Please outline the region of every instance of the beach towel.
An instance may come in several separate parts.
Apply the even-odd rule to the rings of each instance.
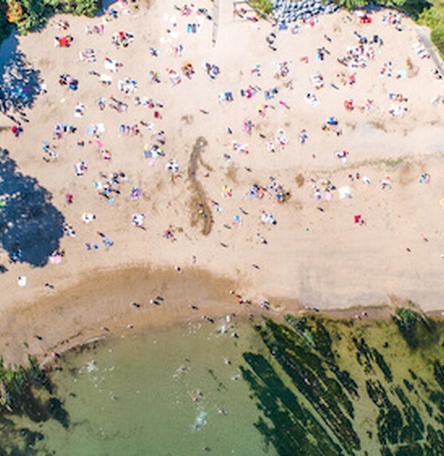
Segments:
[[[338,189],[339,197],[341,199],[348,197],[346,198],[351,198],[352,196],[350,192],[350,191],[349,187],[342,187]]]

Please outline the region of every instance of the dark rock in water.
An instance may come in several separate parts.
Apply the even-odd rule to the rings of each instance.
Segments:
[[[47,407],[48,412],[51,416],[54,419],[60,423],[66,430],[69,426],[69,418],[68,414],[64,408],[62,402],[58,399],[54,397],[51,397],[48,402]]]

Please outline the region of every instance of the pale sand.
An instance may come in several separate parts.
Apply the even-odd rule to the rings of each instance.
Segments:
[[[9,150],[22,173],[33,176],[53,194],[53,202],[76,231],[76,238],[63,237],[60,244],[66,253],[61,264],[35,268],[25,264],[8,264],[5,251],[0,256],[9,271],[0,276],[1,331],[0,350],[11,360],[20,360],[28,349],[42,355],[63,340],[101,334],[105,324],[121,332],[129,323],[135,327],[186,318],[195,314],[187,305],[197,303],[201,313],[215,315],[231,311],[256,312],[264,298],[282,313],[312,306],[325,310],[365,306],[393,306],[411,299],[426,311],[443,309],[444,285],[440,275],[444,266],[443,209],[439,202],[444,195],[441,177],[444,170],[443,105],[431,105],[429,99],[443,93],[444,83],[431,77],[432,60],[421,60],[411,48],[417,37],[414,23],[404,18],[402,32],[381,23],[382,12],[374,13],[372,25],[360,25],[356,16],[344,12],[319,18],[317,27],[305,27],[300,35],[277,31],[276,53],[266,46],[265,38],[272,28],[268,22],[253,23],[233,20],[231,1],[221,0],[216,45],[212,46],[212,23],[204,19],[201,34],[186,34],[186,24],[196,22],[199,17],[182,18],[169,1],[155,2],[149,9],[143,4],[137,14],[120,15],[118,20],[106,23],[104,36],[86,36],[84,26],[100,23],[103,19],[68,18],[74,41],[70,49],[53,48],[53,37],[61,34],[52,24],[40,33],[19,38],[20,48],[41,73],[49,92],[37,99],[22,136],[18,140],[9,132],[0,132],[1,145]],[[190,152],[200,135],[208,142],[196,173],[215,221],[208,237],[201,233],[203,222],[191,225],[193,192],[187,174]],[[349,45],[357,45],[354,29],[368,37],[378,34],[385,42],[366,69],[348,70],[335,60],[344,56]],[[93,189],[100,172],[107,173],[123,170],[130,182],[120,186],[121,194],[111,206]],[[151,109],[134,105],[134,95],[127,97],[117,91],[117,80],[131,76],[138,84],[137,96],[148,96],[163,104],[163,120],[155,120]],[[271,175],[292,195],[283,205],[270,196],[250,201],[246,195],[250,184],[269,185]],[[349,186],[354,198],[340,200],[334,191],[332,201],[314,201],[310,179],[331,180],[336,187]],[[103,161],[94,144],[79,148],[76,141],[94,139],[86,135],[86,125],[104,122],[106,131],[99,140],[112,151],[111,163]],[[251,99],[241,98],[239,90],[251,84],[280,90],[264,118],[258,117],[257,106],[265,103],[263,91]],[[143,145],[152,141],[152,131],[162,129],[166,132],[165,158],[158,158],[152,167],[143,155]],[[197,74],[174,87],[167,78],[166,67],[178,70],[187,61],[193,64]],[[119,136],[119,124],[135,124],[143,120],[155,123],[155,129],[134,137]],[[389,92],[406,95],[409,111],[401,118],[390,116]],[[96,99],[113,95],[129,104],[128,112],[121,114],[107,107],[102,113]],[[136,40],[125,49],[116,49],[111,43],[112,33],[123,30],[133,32]],[[79,131],[59,141],[50,141],[56,122],[73,123]],[[289,140],[284,150],[272,154],[265,145],[281,127]],[[342,103],[351,97],[359,107],[372,97],[376,107],[370,112],[346,112]],[[60,73],[71,73],[81,81],[76,93],[57,84]],[[59,159],[50,163],[43,162],[42,141],[59,145]],[[331,116],[337,116],[344,135],[322,132],[321,125]],[[97,63],[78,63],[78,52],[90,46],[96,50]],[[283,80],[274,78],[277,69],[271,62],[289,61],[290,74]],[[118,73],[108,73],[103,66],[105,55],[125,64]],[[178,161],[182,178],[171,179],[164,167],[170,158]],[[204,62],[217,63],[222,73],[213,81],[202,71]],[[146,213],[146,232],[131,226],[131,213]],[[355,86],[341,86],[336,73],[358,74]],[[249,155],[226,149],[230,140],[249,144]],[[325,79],[325,88],[315,91],[309,77],[320,71]],[[279,223],[275,226],[260,223],[261,210],[272,212]],[[90,70],[112,75],[112,86],[103,87]],[[82,177],[74,176],[73,164],[85,159],[89,171]],[[171,43],[184,45],[183,57],[175,58],[166,52]],[[229,292],[231,288],[253,303],[252,307],[240,306]],[[307,92],[316,93],[321,102],[315,109],[303,100]],[[158,308],[148,303],[154,294],[166,294],[166,303]],[[384,63],[393,62],[393,77],[377,77]],[[168,27],[180,33],[170,44],[160,42]],[[324,45],[331,52],[323,63],[316,60],[316,49]],[[114,241],[114,246],[105,250],[96,231],[103,232]],[[144,191],[139,201],[131,201],[128,194],[134,184]],[[163,230],[175,226],[177,243],[162,238]],[[350,152],[346,166],[334,156],[334,152],[345,148]],[[397,70],[407,70],[407,58],[414,64],[408,78],[396,79]],[[232,90],[235,101],[219,104],[218,94]],[[79,101],[87,107],[84,118],[74,118],[74,108]],[[251,119],[255,125],[251,135],[241,131],[241,121]],[[148,71],[160,70],[162,84],[150,83]],[[87,225],[80,220],[83,212],[93,212],[98,219]],[[370,185],[347,177],[357,172],[372,179]],[[85,242],[100,243],[99,252],[86,251]],[[232,189],[233,198],[224,198],[220,191],[225,184]],[[297,136],[305,127],[309,140],[301,146]],[[164,13],[177,16],[177,28],[164,19]],[[431,174],[430,184],[418,183],[422,172]],[[381,190],[381,181],[389,176],[393,188]],[[252,67],[261,63],[262,77],[251,75]],[[26,288],[17,287],[17,276],[27,276]],[[355,225],[353,216],[361,214],[367,226]],[[149,55],[149,46],[162,49],[158,58]],[[67,207],[64,194],[73,193],[75,202]],[[263,246],[255,235],[260,232],[269,242]],[[233,226],[234,215],[241,215],[241,226]],[[141,310],[129,307],[131,300],[142,304]],[[224,211],[217,212],[210,199],[217,201]],[[223,131],[226,124],[234,131],[232,136]],[[0,126],[11,125],[7,118],[1,118]],[[210,1],[199,3],[213,12]],[[282,85],[291,78],[293,90]],[[229,153],[233,159],[226,163],[223,153]],[[284,100],[292,109],[288,110],[278,103]],[[182,267],[182,275],[174,270],[175,265]],[[308,55],[308,65],[299,60]]]

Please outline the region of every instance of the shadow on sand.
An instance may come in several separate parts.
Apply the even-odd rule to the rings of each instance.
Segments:
[[[0,241],[3,247],[9,254],[12,259],[26,262],[34,266],[44,266],[52,252],[58,249],[63,232],[64,215],[51,203],[52,195],[44,188],[39,185],[36,179],[18,172],[16,162],[9,157],[9,151],[0,149]]]
[[[31,108],[36,98],[40,91],[39,87],[42,82],[40,75],[40,71],[33,68],[21,51],[17,49],[18,42],[15,34],[12,34],[9,38],[2,43],[0,59],[0,111],[4,113],[11,111],[20,111],[26,108]]]

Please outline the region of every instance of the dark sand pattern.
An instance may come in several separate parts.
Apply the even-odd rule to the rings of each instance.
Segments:
[[[196,141],[190,156],[188,171],[189,180],[191,185],[192,196],[191,203],[191,223],[194,227],[199,221],[203,219],[203,223],[202,234],[207,235],[211,232],[213,221],[212,213],[208,204],[208,199],[202,185],[196,176],[200,164],[209,171],[213,171],[202,159],[201,155],[207,145],[207,141],[203,137],[199,137]]]

